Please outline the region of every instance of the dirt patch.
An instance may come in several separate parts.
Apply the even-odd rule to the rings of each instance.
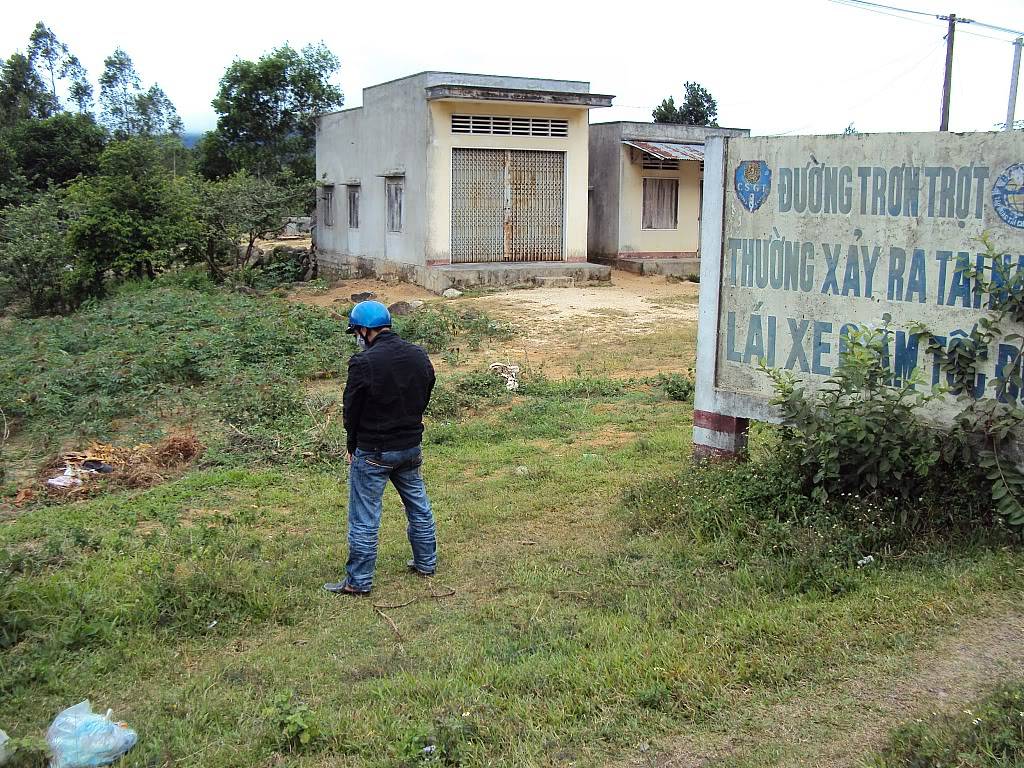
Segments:
[[[422,288],[408,283],[391,284],[377,279],[342,280],[326,291],[301,286],[289,293],[288,300],[329,309],[349,304],[352,294],[371,291],[384,303],[417,300],[442,303],[454,309],[473,309],[515,325],[517,336],[504,342],[484,338],[478,350],[461,349],[447,356],[434,356],[434,364],[441,372],[476,369],[496,361],[511,363],[556,377],[581,373],[619,377],[649,376],[664,372],[685,372],[692,362],[657,354],[657,350],[627,359],[620,352],[659,339],[670,345],[680,346],[679,339],[696,337],[698,284],[668,280],[661,276],[641,276],[615,269],[610,285],[563,288],[513,289],[446,301]]]
[[[512,323],[518,332],[515,338],[499,344],[485,344],[481,352],[468,354],[462,365],[474,365],[499,360],[541,370],[551,376],[572,375],[579,372],[617,377],[655,374],[661,372],[685,370],[687,366],[652,357],[647,361],[627,360],[621,353],[653,338],[669,335],[695,336],[699,285],[691,283],[670,282],[659,276],[645,277],[615,270],[610,286],[514,290],[457,300],[452,305],[481,310],[498,319]]]
[[[790,748],[791,757],[770,764],[782,766],[813,766],[817,768],[853,768],[861,764],[867,753],[882,746],[892,728],[910,719],[960,709],[1006,677],[1019,676],[1024,662],[1024,613],[1016,611],[968,622],[934,648],[919,651],[910,658],[905,675],[893,677],[867,676],[843,682],[831,698],[826,690],[815,697],[799,697],[772,707],[755,719],[746,733],[712,734],[694,738],[681,737],[670,741],[667,750],[648,753],[612,765],[657,768],[719,768],[739,762],[751,753],[771,754],[771,745]],[[843,710],[857,713],[852,719],[830,707],[830,701],[841,702]],[[827,739],[814,731],[827,725]],[[793,745],[801,745],[793,756]]]
[[[598,448],[619,448],[635,441],[638,433],[626,431],[609,426],[603,428],[595,433],[593,433],[585,440],[580,441],[576,445],[581,447]]]
[[[438,296],[425,289],[410,283],[391,284],[377,279],[354,279],[341,281],[325,291],[318,291],[307,286],[301,286],[291,291],[287,297],[291,301],[319,307],[345,306],[351,302],[350,296],[358,293],[371,292],[376,293],[376,300],[389,305],[398,301],[427,300],[439,300]]]

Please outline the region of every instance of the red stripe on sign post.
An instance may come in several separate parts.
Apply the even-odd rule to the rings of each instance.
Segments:
[[[700,410],[694,410],[693,415],[693,420],[694,426],[702,427],[711,430],[720,432],[733,433],[741,429],[746,432],[749,421],[746,419]]]
[[[746,451],[749,419],[736,417],[695,409],[693,423],[694,458],[700,460],[732,458],[741,457]]]

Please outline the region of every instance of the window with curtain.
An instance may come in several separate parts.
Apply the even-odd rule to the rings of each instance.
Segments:
[[[678,179],[666,178],[643,178],[642,229],[677,229],[678,194]]]

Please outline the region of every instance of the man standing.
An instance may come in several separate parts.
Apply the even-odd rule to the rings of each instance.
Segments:
[[[421,473],[423,418],[435,381],[434,370],[425,349],[405,341],[391,331],[391,315],[384,305],[373,300],[358,303],[350,313],[348,333],[355,334],[360,351],[350,358],[343,407],[349,465],[348,556],[345,580],[323,585],[328,592],[347,595],[368,595],[373,583],[382,510],[382,496],[389,480],[394,484],[404,504],[413,559],[407,563],[410,569],[423,576],[433,575],[436,567],[436,541],[435,524]]]

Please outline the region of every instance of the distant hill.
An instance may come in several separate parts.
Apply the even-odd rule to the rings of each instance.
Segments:
[[[191,132],[186,132],[182,134],[182,140],[186,148],[192,148],[204,134],[204,131],[195,131]]]

